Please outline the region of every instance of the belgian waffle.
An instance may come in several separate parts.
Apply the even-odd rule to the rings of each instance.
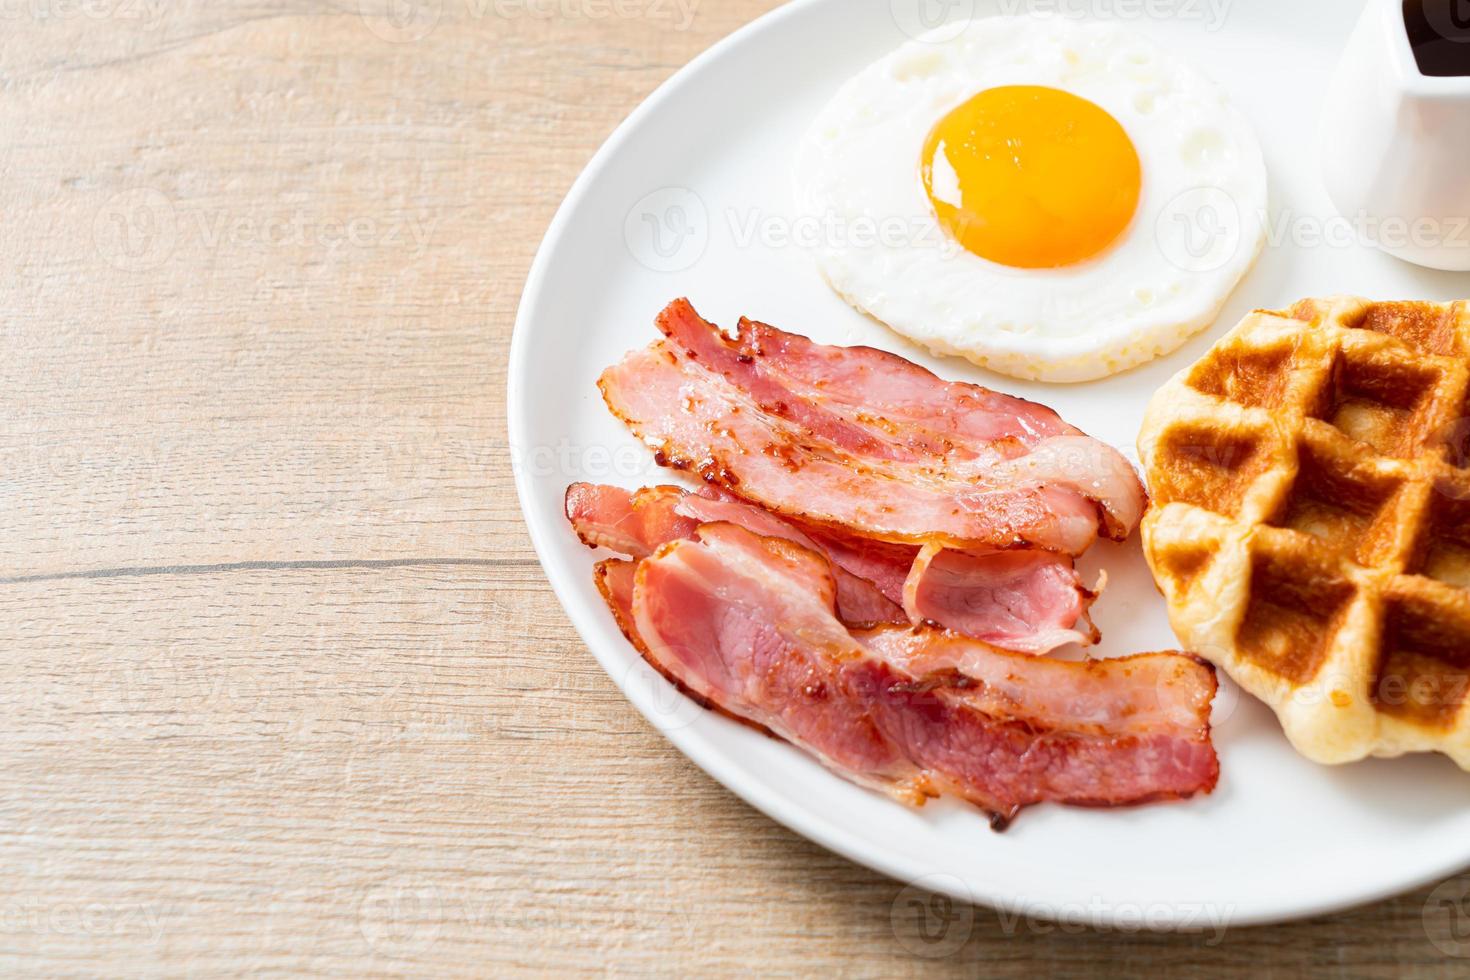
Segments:
[[[1146,555],[1182,643],[1223,667],[1244,688],[1273,707],[1295,748],[1314,761],[1333,763],[1419,751],[1442,751],[1470,770],[1470,518],[1470,303],[1383,303],[1337,298],[1303,301],[1288,311],[1251,313],[1199,362],[1164,385],[1149,405],[1138,444],[1155,504],[1142,524]]]

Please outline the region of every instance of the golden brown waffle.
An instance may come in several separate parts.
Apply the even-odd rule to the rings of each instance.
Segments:
[[[1339,298],[1303,301],[1288,311],[1250,314],[1199,362],[1167,383],[1151,401],[1138,442],[1155,505],[1142,523],[1145,551],[1181,642],[1224,668],[1241,686],[1274,707],[1292,743],[1307,757],[1327,764],[1436,749],[1470,770],[1470,718],[1464,710],[1470,681],[1470,360],[1470,304],[1381,303]]]

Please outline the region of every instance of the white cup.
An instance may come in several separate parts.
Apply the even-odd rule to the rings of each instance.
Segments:
[[[1448,271],[1470,271],[1470,77],[1435,77],[1420,71],[1406,24],[1404,0],[1369,0],[1329,87],[1322,121],[1321,148],[1326,189],[1340,213],[1351,220],[1369,218],[1386,231],[1372,239],[1387,252],[1417,265]],[[1453,0],[1431,10],[1427,20],[1450,43],[1464,43],[1470,53],[1470,25],[1454,22],[1454,4],[1466,8],[1465,0]],[[1404,234],[1388,234],[1389,222]]]

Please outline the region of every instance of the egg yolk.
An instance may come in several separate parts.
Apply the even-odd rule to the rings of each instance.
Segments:
[[[1075,264],[1099,254],[1117,239],[1131,222],[1140,197],[1141,168],[1136,149],[1122,126],[1100,106],[1068,92],[1041,86],[1006,86],[983,91],[945,116],[929,134],[923,153],[921,176],[941,225],[970,252],[994,262],[1019,268],[1053,268]]]

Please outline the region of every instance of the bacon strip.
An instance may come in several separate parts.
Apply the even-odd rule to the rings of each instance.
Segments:
[[[833,615],[836,590],[827,560],[791,542],[757,536],[731,524],[701,525],[694,538],[667,543],[637,565],[601,565],[598,582],[620,623],[651,664],[703,703],[798,745],[847,778],[915,804],[947,791],[981,806],[1001,828],[1024,806],[1044,801],[1114,806],[1207,793],[1216,783],[1219,767],[1209,738],[1208,711],[1216,687],[1212,669],[1193,658],[1165,653],[1082,664],[1034,659],[933,630],[884,628],[853,637]]]
[[[904,585],[903,606],[913,623],[933,623],[1006,649],[1040,655],[1070,643],[1093,645],[1101,638],[1086,612],[1097,595],[1084,587],[1071,559],[1049,552],[1022,550],[977,555],[929,546],[918,552]]]
[[[879,540],[920,545],[935,543],[963,550],[990,550],[1028,545],[1078,555],[1097,538],[1099,513],[1091,501],[1069,490],[1051,486],[992,486],[953,477],[932,468],[847,453],[803,427],[763,411],[746,393],[677,353],[667,342],[658,342],[605,371],[598,383],[609,408],[655,451],[659,464],[696,472],[708,483],[726,488],[771,510],[809,525],[850,530]]]
[[[1146,496],[1136,472],[1120,453],[1063,422],[1052,409],[974,385],[945,382],[923,368],[893,354],[864,347],[827,347],[771,326],[743,319],[734,340],[700,317],[686,299],[672,302],[658,317],[657,326],[681,354],[745,392],[762,411],[781,418],[858,458],[912,464],[954,480],[996,487],[1029,486],[1064,489],[1094,503],[1102,519],[1104,533],[1121,540],[1127,537],[1142,515]]]
[[[873,348],[826,346],[762,323],[741,319],[735,346],[767,372],[778,373],[804,396],[871,428],[936,456],[956,468],[957,474],[1004,481],[1020,474],[1066,486],[1100,505],[1108,537],[1125,540],[1141,519],[1148,498],[1135,468],[1116,450],[1066,423],[1051,408],[968,383],[946,382],[920,366],[894,354]],[[1019,466],[993,468],[1000,459],[1018,461]]]
[[[566,492],[565,515],[583,542],[593,547],[604,547],[635,558],[646,557],[662,544],[691,537],[701,523],[730,522],[762,536],[784,539],[821,553],[823,548],[794,526],[775,515],[711,488],[694,495],[671,485],[630,492],[621,488],[574,483]],[[904,623],[908,621],[900,604],[884,595],[872,582],[852,573],[828,556],[835,581],[839,616],[849,626],[871,626],[884,623]]]
[[[763,509],[711,490],[685,496],[679,507],[680,512],[704,524],[725,522],[734,524],[759,535],[786,540],[820,554],[829,561],[836,588],[836,601],[840,617],[847,626],[875,626],[881,624],[900,624],[906,622],[904,610],[883,593],[873,582],[848,570],[835,556],[825,553],[821,546],[793,525]]]
[[[1024,550],[976,555],[861,540],[852,536],[806,531],[773,514],[711,487],[692,494],[675,487],[654,487],[632,492],[619,488],[574,483],[567,492],[565,513],[583,541],[637,558],[646,557],[662,544],[692,536],[698,524],[728,522],[764,536],[785,539],[823,555],[830,562],[836,583],[838,616],[849,627],[910,623],[940,625],[1010,650],[1042,655],[1068,643],[1093,644],[1099,638],[1086,613],[1096,595],[1084,588],[1070,558],[1053,553]]]
[[[635,558],[647,557],[662,543],[692,536],[700,522],[678,513],[678,505],[685,495],[681,489],[668,486],[651,487],[632,492],[618,487],[581,483],[568,486],[564,503],[565,515],[581,540],[590,547],[602,547]]]

